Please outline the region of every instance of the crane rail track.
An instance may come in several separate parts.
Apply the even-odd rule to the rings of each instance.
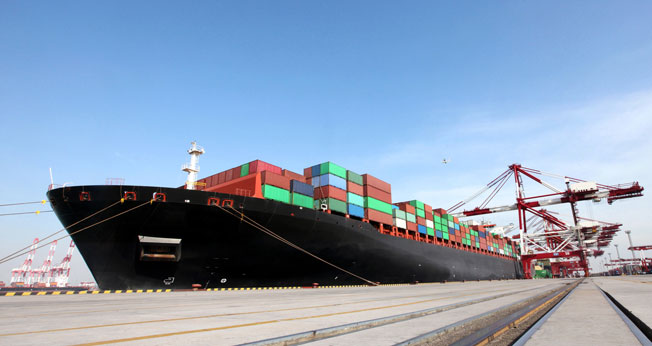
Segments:
[[[435,344],[451,344],[468,345],[483,344],[494,339],[514,325],[521,322],[530,317],[534,313],[557,302],[575,288],[583,280],[578,280],[573,283],[558,289],[550,290],[538,295],[520,300],[515,303],[509,304],[455,323],[397,344],[398,345],[408,345],[429,344],[435,340]],[[529,291],[534,289],[526,289],[487,297],[474,299],[418,311],[359,322],[352,323],[262,340],[242,344],[238,346],[260,346],[293,345],[307,343],[346,334],[356,333],[360,331],[404,321],[411,320],[480,303]],[[474,333],[466,335],[452,343],[450,339],[450,333],[461,330],[470,325],[477,324],[480,320],[491,319],[504,312],[509,312],[508,315],[493,323],[488,327],[474,328]],[[511,311],[516,307],[518,308],[516,312]]]

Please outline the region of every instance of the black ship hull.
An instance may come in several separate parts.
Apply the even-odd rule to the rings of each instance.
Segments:
[[[71,236],[101,289],[191,288],[193,284],[205,288],[302,286],[323,285],[354,285],[367,283],[360,279],[323,262],[280,241],[243,221],[242,213],[295,245],[335,265],[370,281],[384,284],[399,283],[522,278],[520,262],[509,258],[478,253],[382,234],[371,224],[342,216],[263,199],[184,189],[136,186],[79,186],[50,190],[47,195],[56,214]],[[233,208],[221,208],[209,203],[232,204]],[[149,202],[155,196],[158,200]]]

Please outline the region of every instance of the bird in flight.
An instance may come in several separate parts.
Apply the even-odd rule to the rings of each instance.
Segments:
[[[445,157],[442,161],[443,164],[447,164],[449,162]]]

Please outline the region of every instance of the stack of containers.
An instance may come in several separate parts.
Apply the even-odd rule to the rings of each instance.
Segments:
[[[314,205],[314,199],[313,201],[314,194],[314,190],[312,185],[303,182],[295,179],[290,180],[290,189],[291,197],[290,195],[291,204],[303,207],[312,209]]]
[[[364,205],[364,181],[362,176],[348,169],[346,173],[347,177],[347,185],[346,189],[347,193],[347,202],[348,214],[355,217],[360,218],[365,218]]]
[[[393,217],[393,225],[404,230],[407,229],[407,223],[406,219],[407,217],[406,212],[402,210],[396,205],[392,205]]]
[[[383,181],[368,174],[362,175],[363,181],[363,193],[365,213],[365,218],[371,221],[378,222],[382,224],[389,225],[393,225],[393,214],[391,202],[391,185]]]
[[[416,208],[407,202],[402,202],[394,204],[399,208],[400,212],[401,211],[405,214],[406,228],[409,231],[417,232],[418,228],[417,226],[416,213]]]
[[[330,162],[326,162],[321,164],[313,166],[304,170],[304,175],[308,172],[307,177],[314,189],[314,206],[319,209],[324,204],[327,210],[343,214],[348,214],[347,201],[347,171],[342,167]]]
[[[427,235],[433,237],[435,236],[434,225],[434,220],[433,211],[432,207],[427,204],[424,204],[424,208],[426,221],[426,229]]]
[[[271,171],[262,171],[261,174],[261,183],[262,193],[264,198],[279,201],[286,203],[291,203],[290,186],[290,178],[275,173]]]
[[[417,200],[413,200],[408,203],[415,208],[416,217],[417,225],[417,229],[419,233],[425,235],[428,233],[427,228],[426,218],[425,203]]]
[[[437,238],[445,240],[449,240],[449,234],[447,224],[447,220],[441,216],[446,214],[446,211],[442,209],[433,210],[433,217],[435,232]]]

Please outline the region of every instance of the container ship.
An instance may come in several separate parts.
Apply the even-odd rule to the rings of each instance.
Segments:
[[[380,284],[521,278],[523,273],[515,245],[510,239],[491,233],[485,225],[466,223],[419,200],[392,202],[391,185],[369,174],[359,174],[329,161],[303,169],[302,175],[259,160],[253,161],[198,180],[198,158],[205,151],[194,143],[189,151],[191,162],[181,168],[189,174],[185,185],[177,188],[148,186],[104,185],[50,187],[47,196],[55,213],[74,241],[96,281],[100,289],[160,289],[313,286]]]

